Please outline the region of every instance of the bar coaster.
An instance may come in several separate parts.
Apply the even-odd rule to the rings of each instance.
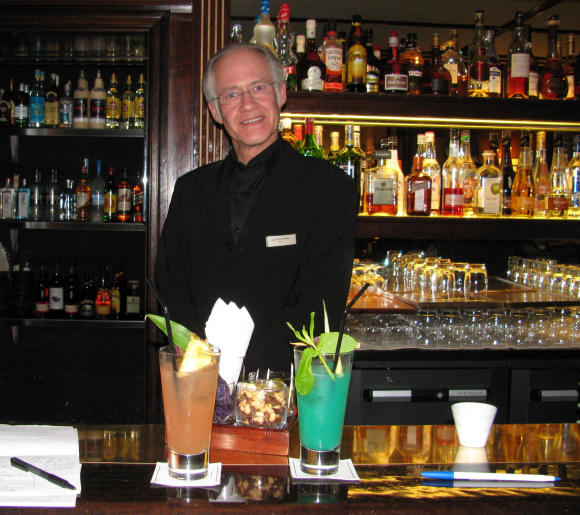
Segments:
[[[173,487],[208,487],[220,485],[221,481],[221,475],[222,463],[210,463],[208,469],[208,473],[205,478],[194,480],[183,480],[175,478],[169,476],[168,471],[168,466],[167,462],[157,462],[151,481],[152,484]]]
[[[289,463],[291,475],[294,483],[302,483],[300,484],[311,483],[340,482],[359,482],[360,479],[353,464],[351,459],[340,460],[337,473],[329,475],[319,476],[306,473],[301,470],[300,465],[300,459],[296,458],[289,458]]]

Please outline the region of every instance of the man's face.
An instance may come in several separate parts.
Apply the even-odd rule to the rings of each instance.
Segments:
[[[276,99],[275,89],[277,84],[265,95],[255,99],[248,93],[248,89],[258,82],[270,83],[273,79],[266,59],[256,52],[249,50],[241,50],[227,54],[220,59],[214,69],[214,84],[216,95],[219,97],[233,88],[244,91],[240,103],[236,104],[219,104],[219,110],[210,102],[208,106],[215,120],[223,125],[231,140],[238,160],[245,164],[265,149],[277,139],[280,107],[286,102],[286,95],[285,84],[280,87],[280,104]]]

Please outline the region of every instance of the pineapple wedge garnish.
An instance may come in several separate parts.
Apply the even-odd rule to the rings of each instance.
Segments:
[[[179,373],[186,373],[199,370],[211,364],[213,357],[207,353],[212,349],[208,342],[198,337],[196,334],[192,333],[190,339],[179,368]]]

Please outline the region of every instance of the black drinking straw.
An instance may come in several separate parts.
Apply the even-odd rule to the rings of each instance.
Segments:
[[[344,310],[340,321],[340,325],[337,343],[332,367],[332,372],[335,373],[340,353],[341,345],[345,327],[346,318],[349,312],[352,307],[358,300],[363,294],[370,285],[370,283],[366,282],[347,305]]]
[[[161,296],[159,292],[155,287],[150,279],[146,278],[147,283],[153,292],[157,300],[163,309],[165,319],[166,323],[167,336],[170,344],[175,347],[172,336],[171,327],[171,322],[168,308],[166,304],[162,300]]]

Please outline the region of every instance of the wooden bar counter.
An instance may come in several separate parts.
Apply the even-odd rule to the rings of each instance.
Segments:
[[[210,460],[223,462],[221,487],[206,489],[176,489],[152,486],[150,482],[156,461],[164,461],[164,427],[159,425],[79,427],[82,470],[82,492],[77,500],[76,509],[34,509],[35,513],[183,513],[191,512],[248,513],[302,513],[307,511],[331,513],[379,513],[388,512],[411,513],[580,513],[580,425],[570,424],[495,425],[486,448],[477,450],[459,447],[454,426],[346,426],[343,437],[343,456],[353,458],[361,483],[297,484],[291,479],[286,457],[253,453],[212,450]],[[550,474],[561,477],[561,481],[553,485],[538,484],[526,486],[516,484],[444,486],[444,481],[438,486],[419,477],[422,470],[452,470]],[[298,435],[296,429],[291,433],[290,456],[298,456]],[[5,508],[1,513],[19,513],[33,510]],[[225,491],[229,500],[223,501]]]

